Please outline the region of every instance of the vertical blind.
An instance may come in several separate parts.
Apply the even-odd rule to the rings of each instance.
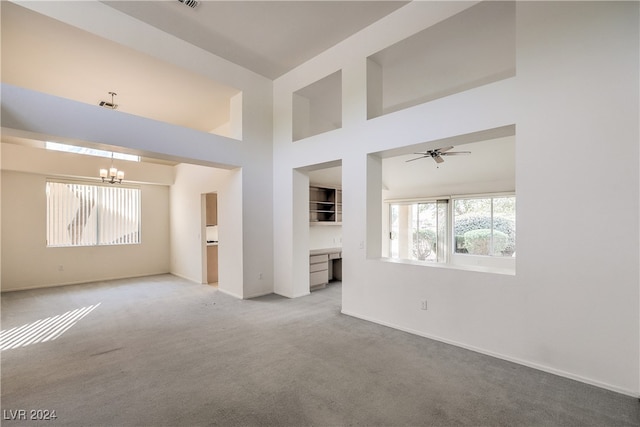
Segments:
[[[135,244],[140,243],[140,190],[132,188],[99,186],[50,181],[46,183],[47,206],[47,246],[78,246]]]

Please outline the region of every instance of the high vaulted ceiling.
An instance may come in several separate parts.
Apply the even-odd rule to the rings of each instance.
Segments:
[[[205,77],[66,24],[9,1],[2,1],[2,81],[46,93],[95,105],[101,100],[108,100],[108,91],[115,90],[120,111],[210,132],[229,120],[229,99],[240,91],[210,80]],[[262,75],[274,79],[408,3],[401,1],[202,1],[193,9],[177,0],[150,1],[101,1],[107,6]],[[513,181],[513,137],[473,147],[473,156],[452,159],[440,168],[429,159],[408,163],[406,153],[397,153],[385,159],[385,185],[392,193],[411,182],[423,192],[434,185],[440,187],[455,186],[457,177],[465,177],[478,166],[484,181]],[[313,179],[336,185],[340,184],[340,167],[314,172]],[[506,169],[507,176],[495,176],[494,164],[509,165]],[[26,143],[4,137],[3,142]]]
[[[118,10],[201,48],[271,79],[278,77],[408,3],[403,1],[199,1],[196,7],[192,8],[177,0],[165,1],[106,1],[102,2]]]
[[[2,37],[2,82],[94,105],[102,101],[111,101],[109,92],[117,93],[114,99],[119,111],[229,137],[230,99],[241,90],[223,85],[195,72],[190,71],[36,12],[38,2],[19,2],[1,1]],[[99,2],[124,14],[271,79],[278,77],[404,5],[407,1],[200,1],[194,9],[177,0],[152,1],[109,1]],[[69,8],[74,2],[60,1],[60,5]]]

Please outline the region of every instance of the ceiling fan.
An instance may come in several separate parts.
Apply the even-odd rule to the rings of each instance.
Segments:
[[[450,147],[446,147],[430,150],[425,151],[427,152],[421,153],[413,153],[421,155],[421,157],[419,157],[407,160],[407,162],[429,157],[433,159],[436,163],[440,163],[444,162],[443,156],[458,155],[465,154],[469,154],[472,152],[468,151],[448,152],[455,147],[451,146]]]

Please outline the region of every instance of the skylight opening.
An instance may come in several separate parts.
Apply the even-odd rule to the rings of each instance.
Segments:
[[[49,150],[59,151],[78,154],[117,159],[129,161],[140,162],[140,156],[115,152],[85,147],[76,146],[54,142],[46,141],[45,144],[45,148]]]

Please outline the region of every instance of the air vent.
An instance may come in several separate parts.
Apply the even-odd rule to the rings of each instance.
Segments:
[[[179,2],[184,4],[192,8],[195,8],[200,3],[196,0],[178,0]]]

